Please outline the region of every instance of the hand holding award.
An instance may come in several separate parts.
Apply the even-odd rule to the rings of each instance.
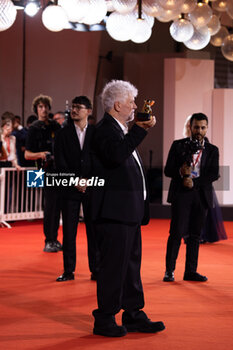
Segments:
[[[138,112],[136,116],[136,124],[146,130],[152,127],[156,124],[156,121],[155,116],[152,116],[152,108],[150,108],[154,105],[155,101],[153,100],[147,99],[145,100],[144,101],[144,105],[142,111],[143,112]]]

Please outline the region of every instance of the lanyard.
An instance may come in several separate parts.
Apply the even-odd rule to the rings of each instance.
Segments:
[[[196,159],[194,163],[194,155],[192,156],[193,160],[192,165],[194,169],[197,164],[199,160],[202,153],[202,150],[200,150],[196,158]]]

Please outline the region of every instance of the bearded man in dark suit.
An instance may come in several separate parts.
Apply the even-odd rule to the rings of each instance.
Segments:
[[[219,178],[219,153],[218,148],[205,140],[205,136],[208,128],[208,119],[206,115],[202,113],[194,113],[190,120],[191,137],[174,141],[169,152],[165,168],[165,175],[172,178],[170,185],[168,196],[168,200],[171,204],[171,211],[172,215],[170,229],[170,233],[167,244],[166,261],[166,270],[163,282],[173,282],[176,262],[182,237],[186,236],[187,247],[186,248],[186,263],[185,267],[184,280],[203,282],[207,281],[207,277],[197,273],[198,256],[199,248],[199,239],[206,215],[207,208],[213,206],[213,198],[212,183]],[[200,145],[195,149],[197,142]]]
[[[91,213],[95,228],[95,232],[100,252],[100,268],[97,279],[97,293],[98,309],[93,311],[95,322],[93,332],[98,335],[114,337],[124,336],[128,332],[141,332],[154,333],[165,329],[163,322],[151,322],[144,311],[140,310],[144,307],[144,297],[140,274],[141,258],[141,224],[149,221],[147,194],[145,176],[140,158],[136,148],[143,140],[147,134],[147,130],[155,125],[155,117],[151,117],[150,121],[136,122],[129,131],[127,124],[134,119],[134,112],[136,108],[135,99],[138,90],[128,82],[117,80],[113,80],[104,87],[102,94],[102,100],[105,113],[103,119],[97,124],[93,139],[93,162],[95,175],[105,180],[104,186],[93,189],[91,200]],[[116,325],[115,316],[122,308],[124,311],[122,317],[122,326]]]

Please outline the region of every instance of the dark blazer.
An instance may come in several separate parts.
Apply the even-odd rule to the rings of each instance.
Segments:
[[[192,190],[199,190],[203,193],[205,201],[209,207],[212,207],[213,205],[212,182],[216,181],[219,177],[219,153],[218,148],[210,143],[206,142],[205,143],[202,153],[200,175],[200,177],[193,179],[194,186]],[[164,172],[166,176],[172,178],[170,185],[167,202],[172,203],[179,192],[185,191],[189,191],[191,189],[186,189],[182,184],[183,180],[180,174],[180,168],[184,162],[184,144],[190,138],[187,138],[174,141],[170,149],[167,160]]]
[[[61,128],[59,124],[54,120],[48,119],[47,124],[43,121],[39,120],[34,121],[29,128],[26,140],[26,146],[25,144],[26,150],[33,152],[38,152],[49,151],[53,156],[54,152],[54,146],[55,138],[57,133]],[[38,168],[42,167],[48,171],[54,171],[54,163],[52,158],[47,162],[43,162],[42,159],[38,159],[35,161]]]
[[[73,173],[76,177],[83,178],[87,178],[91,177],[91,166],[90,149],[90,145],[95,126],[91,125],[88,125],[86,133],[84,142],[83,149],[81,150],[79,141],[73,121],[70,118],[63,128],[61,128],[56,136],[54,148],[55,163],[57,171],[63,173]],[[63,197],[70,199],[78,199],[80,196],[80,192],[74,187],[66,187],[62,188],[62,193]]]
[[[143,186],[142,175],[138,164],[132,154],[132,153],[148,133],[144,129],[134,124],[126,136],[114,118],[107,113],[105,113],[104,117],[97,125],[95,130],[92,144],[93,170],[95,175],[105,180],[105,185],[102,187],[94,187],[91,200],[91,215],[93,220],[104,219],[116,220],[120,222],[146,224],[149,220],[149,209],[148,200],[144,202],[143,193]]]

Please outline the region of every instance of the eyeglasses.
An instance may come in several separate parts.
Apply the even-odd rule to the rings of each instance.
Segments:
[[[83,109],[87,109],[87,108],[79,105],[73,104],[72,107],[72,109],[80,110]]]

